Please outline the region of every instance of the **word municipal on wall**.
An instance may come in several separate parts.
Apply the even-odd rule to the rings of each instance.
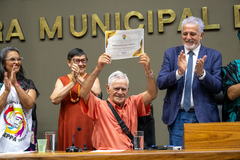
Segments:
[[[63,38],[62,21],[62,16],[57,16],[54,24],[51,31],[45,17],[40,17],[40,40],[44,40],[46,36],[50,39],[54,38],[56,34],[59,39]],[[104,34],[108,30],[120,30],[120,17],[120,13],[115,13],[115,28],[110,28],[110,14],[105,12],[105,24],[101,21],[97,14],[92,14],[92,20],[91,24],[92,30],[92,35],[93,37],[97,36],[97,25]],[[158,33],[164,32],[164,25],[173,23],[176,19],[176,15],[174,11],[170,9],[166,9],[162,10],[158,10],[157,14],[158,24]],[[11,38],[17,38],[22,41],[26,40],[25,39],[24,35],[19,23],[18,19],[12,19],[11,23],[8,30],[7,35],[5,39],[6,42],[11,41]],[[82,14],[82,30],[79,32],[76,31],[75,26],[75,16],[70,14],[70,30],[71,34],[75,37],[83,37],[86,33],[88,28],[87,27],[88,19],[86,14]],[[124,17],[124,30],[134,29],[129,26],[129,23],[132,17],[136,17],[143,22],[144,16],[140,12],[136,11],[129,11]],[[202,7],[202,17],[201,17],[203,21],[205,26],[204,30],[213,30],[220,29],[220,24],[208,24],[208,16],[207,7]],[[148,9],[147,18],[147,31],[149,34],[153,33],[153,11]],[[239,17],[240,9],[240,5],[234,5],[234,18],[235,28],[240,28],[240,22]],[[180,22],[178,27],[178,31],[181,31],[181,24],[182,20],[193,15],[190,8],[184,8],[182,14]],[[0,20],[0,42],[3,42],[3,34],[2,32],[3,28],[3,24]],[[145,28],[144,24],[139,24],[137,29]]]

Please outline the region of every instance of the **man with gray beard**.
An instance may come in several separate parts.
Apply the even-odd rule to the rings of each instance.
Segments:
[[[164,99],[162,120],[167,125],[168,125],[170,145],[182,146],[183,136],[183,127],[184,123],[219,122],[219,115],[217,105],[214,99],[214,95],[220,92],[222,88],[222,79],[221,74],[222,60],[222,56],[220,52],[216,50],[204,47],[200,42],[204,34],[203,30],[204,28],[204,24],[200,18],[192,17],[188,17],[182,21],[181,32],[183,45],[181,46],[170,48],[165,51],[162,67],[157,78],[157,84],[159,89],[162,90],[167,89],[166,95]]]

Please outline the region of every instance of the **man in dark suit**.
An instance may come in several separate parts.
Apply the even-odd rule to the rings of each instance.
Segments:
[[[221,75],[222,59],[221,53],[216,50],[204,47],[200,42],[204,34],[203,30],[204,28],[204,24],[201,19],[194,17],[189,17],[183,20],[181,32],[183,45],[181,46],[170,48],[165,51],[163,63],[157,79],[158,88],[161,90],[167,89],[166,95],[164,99],[162,120],[168,126],[170,145],[182,146],[183,136],[183,123],[190,123],[213,122],[218,122],[219,120],[218,108],[214,100],[214,95],[220,92],[222,88],[222,79]]]

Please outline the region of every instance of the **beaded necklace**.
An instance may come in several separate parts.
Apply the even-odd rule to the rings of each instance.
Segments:
[[[78,84],[78,96],[76,100],[75,101],[72,97],[71,90],[70,91],[70,101],[74,103],[77,103],[80,99],[79,90],[80,92],[80,84]],[[80,76],[83,77],[84,80],[88,74],[83,75],[85,76]],[[70,75],[70,83],[71,81],[72,75]]]

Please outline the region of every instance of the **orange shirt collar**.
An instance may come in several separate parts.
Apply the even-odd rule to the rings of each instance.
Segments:
[[[115,110],[117,109],[115,108],[119,108],[122,109],[121,107],[117,105],[113,102],[112,101],[110,98],[111,97],[108,97],[108,101],[111,103]],[[126,102],[125,100],[123,107],[124,108],[126,106]]]

